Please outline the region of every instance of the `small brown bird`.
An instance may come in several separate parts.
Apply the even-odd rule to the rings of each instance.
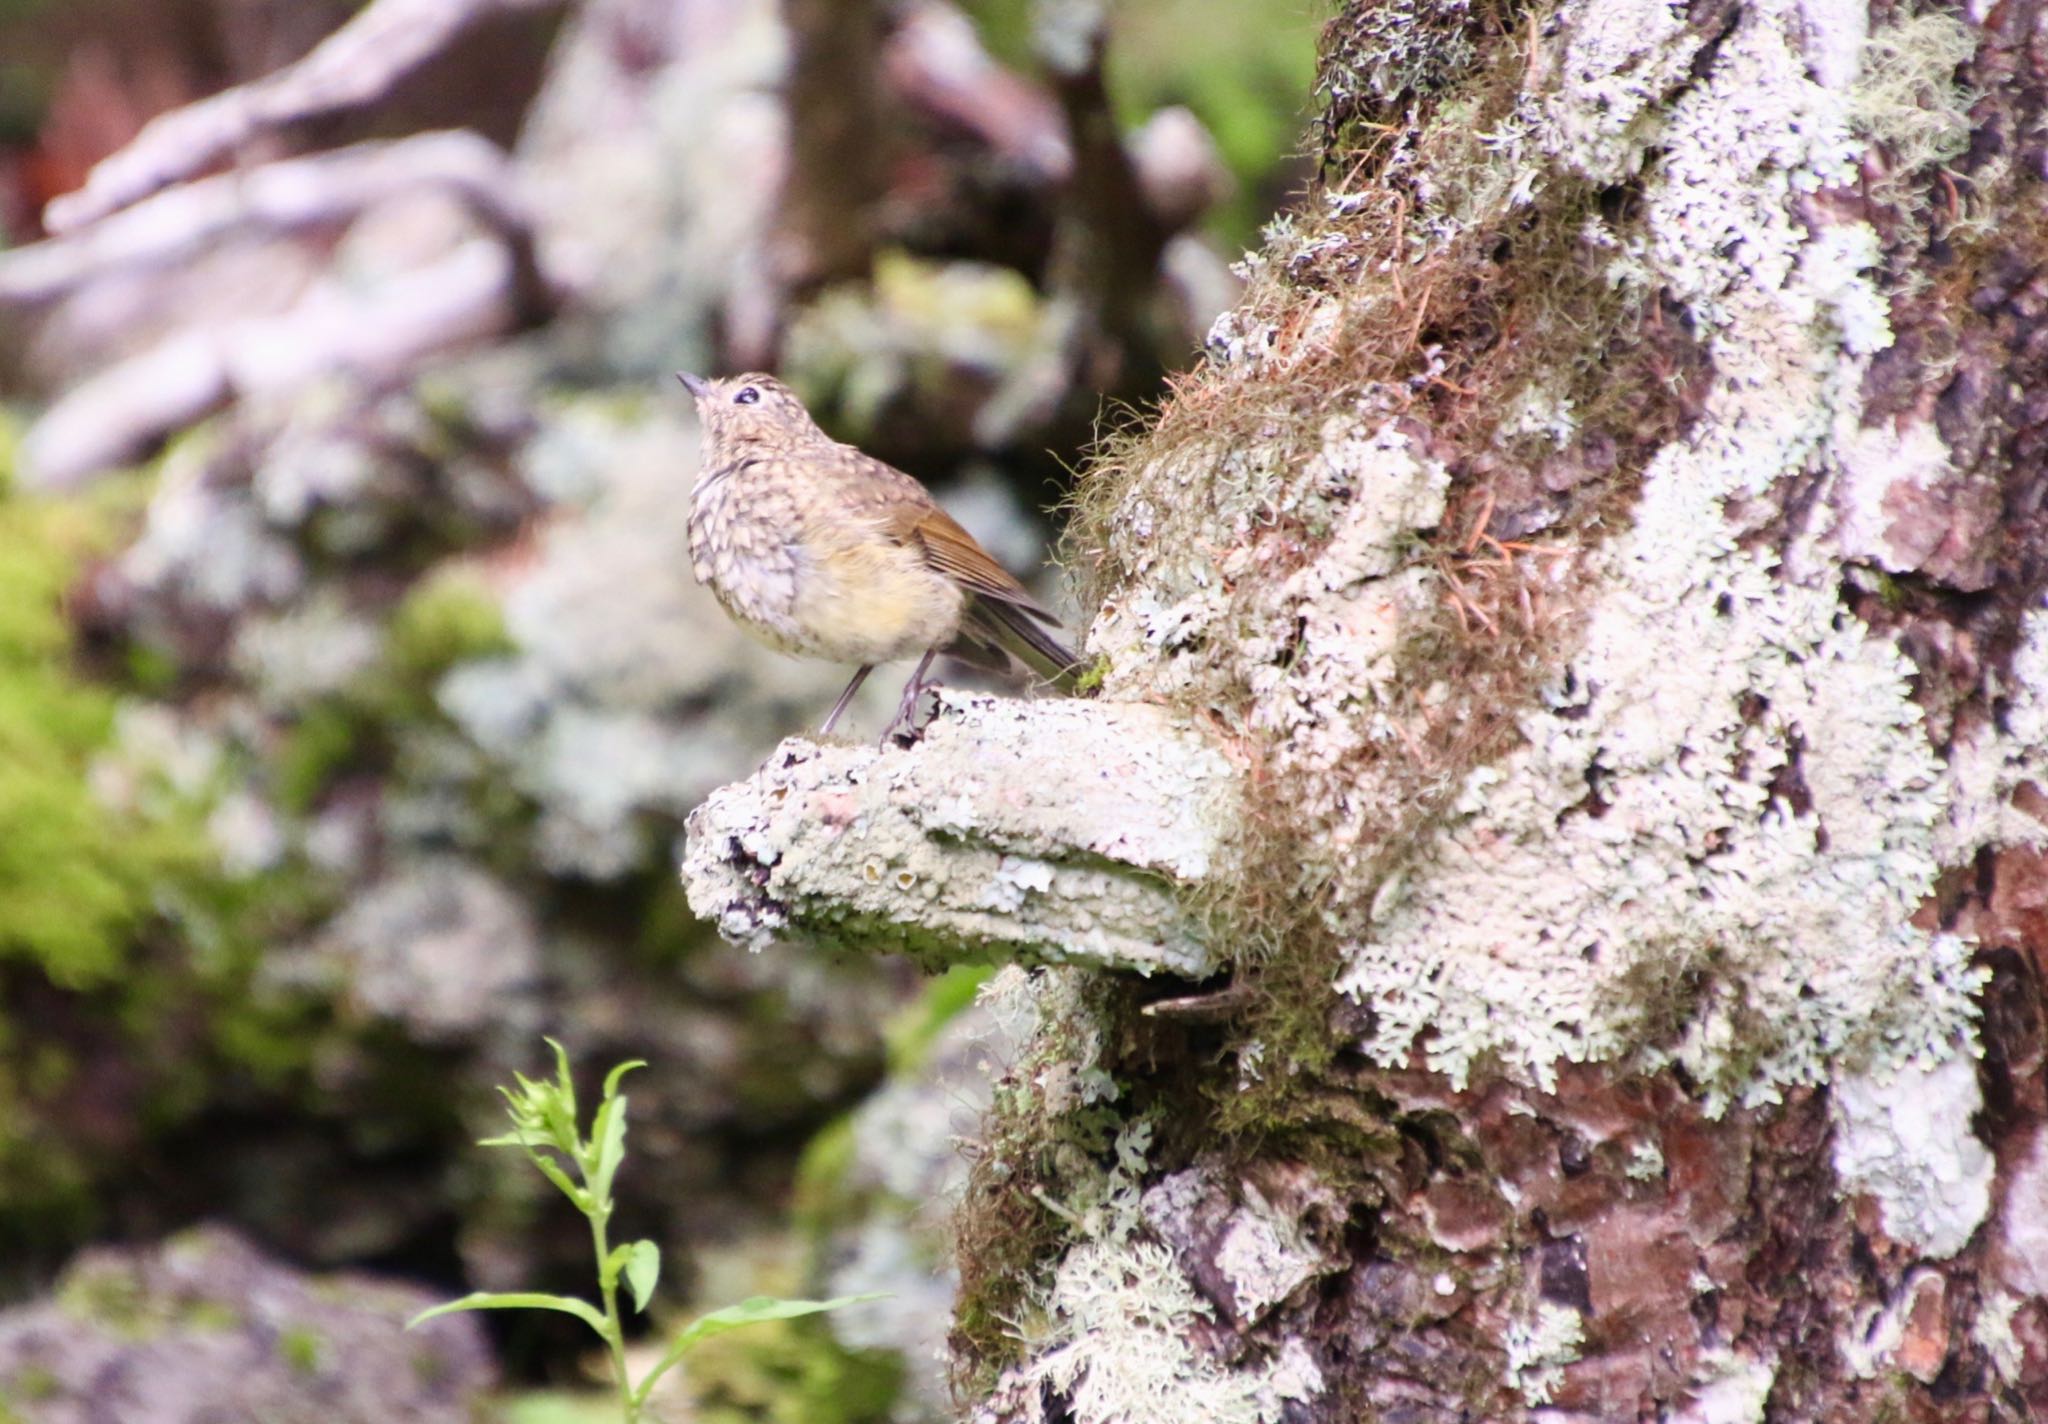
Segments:
[[[857,665],[858,670],[820,728],[827,735],[876,664],[921,655],[884,738],[913,719],[926,673],[939,652],[998,673],[1021,668],[1059,686],[1070,687],[1077,658],[1053,633],[1059,622],[946,513],[916,479],[825,434],[793,392],[773,378],[755,372],[716,381],[678,372],[695,401],[703,432],[703,456],[692,491],[689,530],[693,572],[741,627],[777,650]]]

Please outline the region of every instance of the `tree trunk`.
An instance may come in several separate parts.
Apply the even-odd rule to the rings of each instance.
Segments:
[[[1103,702],[1008,709],[956,698],[920,747],[856,755],[795,746],[692,817],[692,901],[738,935],[1068,964],[1004,983],[1036,1005],[1038,1033],[998,1086],[961,1206],[955,1373],[979,1420],[2014,1420],[2048,1408],[2048,853],[2048,124],[2040,0],[1917,15],[1889,5],[1570,0],[1557,6],[1346,3],[1326,37],[1322,184],[1253,260],[1250,291],[1156,420],[1109,442],[1083,484],[1073,543],[1090,569]]]

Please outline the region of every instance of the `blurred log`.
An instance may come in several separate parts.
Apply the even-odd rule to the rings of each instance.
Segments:
[[[30,429],[22,459],[31,484],[59,488],[145,455],[170,435],[233,398],[290,389],[327,374],[346,373],[374,381],[401,378],[423,358],[539,322],[555,307],[555,285],[538,265],[532,224],[506,156],[474,134],[444,133],[275,163],[247,175],[222,175],[150,198],[75,237],[54,239],[0,258],[0,303],[45,304],[108,274],[167,269],[233,236],[285,237],[340,230],[364,214],[410,194],[441,193],[452,197],[488,236],[461,243],[439,259],[364,290],[360,281],[324,277],[286,312],[183,330],[71,389]]]
[[[371,143],[334,153],[276,162],[242,174],[221,175],[162,192],[75,234],[0,254],[0,305],[35,306],[58,301],[96,279],[175,266],[226,240],[252,232],[272,237],[338,230],[366,210],[400,194],[423,189],[445,190],[503,241],[513,267],[515,309],[521,322],[539,321],[553,307],[549,284],[539,269],[531,220],[506,155],[473,134],[453,132],[425,135],[392,143]]]
[[[560,8],[566,0],[376,0],[298,62],[256,81],[227,90],[153,120],[129,146],[96,165],[82,189],[52,202],[44,216],[52,233],[69,233],[178,183],[231,163],[265,140],[304,125],[371,108],[483,24],[506,16],[542,13]]]

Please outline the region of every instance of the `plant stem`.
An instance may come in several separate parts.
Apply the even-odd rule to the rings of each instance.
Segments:
[[[598,1268],[600,1288],[606,1326],[604,1333],[611,1355],[612,1368],[622,1407],[624,1424],[638,1424],[640,1412],[639,1401],[631,1386],[623,1343],[623,1333],[617,1306],[617,1283],[615,1273],[608,1269],[607,1223],[611,1208],[609,1202],[595,1203],[589,1213]]]

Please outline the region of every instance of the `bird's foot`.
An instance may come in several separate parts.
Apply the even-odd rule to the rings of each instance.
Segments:
[[[929,688],[924,678],[935,656],[935,651],[928,651],[920,661],[903,690],[895,716],[884,730],[876,745],[886,748],[893,739],[899,747],[907,747],[915,744],[919,731],[917,719],[918,708],[924,692]]]
[[[877,746],[886,747],[893,744],[904,749],[915,745],[921,736],[923,724],[920,720],[920,704],[925,693],[935,690],[931,685],[919,686],[914,692],[907,692],[904,700],[878,740]]]

